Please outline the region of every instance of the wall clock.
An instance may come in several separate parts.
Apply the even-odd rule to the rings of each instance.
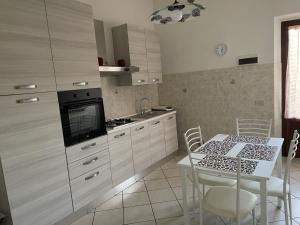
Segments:
[[[228,48],[227,44],[222,43],[217,45],[215,50],[217,55],[219,56],[223,56],[227,53],[228,49]]]

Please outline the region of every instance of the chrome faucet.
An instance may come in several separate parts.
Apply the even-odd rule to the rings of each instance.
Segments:
[[[145,97],[141,99],[140,102],[140,111],[141,115],[145,114],[147,110],[147,108],[146,107],[142,107],[144,102],[147,101],[149,106],[149,102],[150,102],[148,98],[146,97]]]

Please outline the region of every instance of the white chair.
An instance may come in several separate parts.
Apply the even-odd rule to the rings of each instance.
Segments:
[[[268,196],[278,197],[284,201],[285,220],[286,224],[287,225],[289,224],[288,217],[290,217],[290,224],[292,224],[292,211],[291,198],[290,181],[290,177],[291,165],[292,159],[294,159],[296,154],[299,136],[299,134],[295,129],[294,133],[293,138],[290,143],[289,151],[285,170],[284,178],[283,180],[279,178],[275,177],[271,177],[269,181],[268,179],[267,186],[268,190],[267,192]],[[258,182],[252,181],[242,180],[241,183],[241,188],[245,190],[251,191],[252,193],[259,194],[260,192],[260,186]]]
[[[253,219],[253,225],[257,224],[256,223],[255,210],[257,199],[256,195],[244,190],[240,189],[241,160],[240,156],[237,159],[237,171],[236,175],[231,173],[219,172],[204,169],[199,167],[197,163],[197,158],[192,158],[192,166],[196,174],[207,174],[207,176],[215,177],[216,178],[220,176],[237,180],[237,187],[219,186],[211,187],[204,196],[202,200],[199,201],[200,217],[200,225],[204,224],[203,223],[203,209],[220,217],[230,219],[230,221],[236,221],[236,225],[240,225],[242,218],[243,220],[248,214],[252,213]],[[200,188],[198,184],[197,187],[197,191],[200,199]],[[199,176],[196,175],[197,184],[200,183],[198,179]]]
[[[271,133],[272,123],[272,119],[268,120],[258,119],[243,119],[237,118],[236,121],[237,135],[240,136],[255,136],[270,137]]]
[[[193,150],[194,151],[200,147],[204,143],[200,126],[197,126],[199,127],[189,129],[184,133],[184,137],[188,154],[191,164],[192,162],[192,155],[198,153],[193,153]],[[200,182],[203,186],[203,196],[205,192],[205,185],[212,186],[233,186],[236,184],[236,180],[232,179],[225,178],[212,176],[207,175],[198,173],[198,182]],[[192,175],[187,177],[192,181],[193,185],[193,200],[195,204],[195,172],[192,166]]]

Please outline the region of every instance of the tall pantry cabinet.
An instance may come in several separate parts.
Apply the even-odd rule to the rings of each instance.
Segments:
[[[97,69],[96,47],[93,25],[92,10],[90,6],[73,0],[0,0],[0,147],[0,210],[11,218],[6,224],[21,225],[52,225],[73,212],[73,208],[66,159],[57,95],[56,91],[100,86],[100,78]]]

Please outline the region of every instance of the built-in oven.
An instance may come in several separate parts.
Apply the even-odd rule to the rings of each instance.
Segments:
[[[105,123],[105,118],[103,102],[101,91],[98,87],[93,89],[75,90],[58,92],[58,96],[60,109],[61,118],[65,147],[70,146],[79,143],[107,134]]]

